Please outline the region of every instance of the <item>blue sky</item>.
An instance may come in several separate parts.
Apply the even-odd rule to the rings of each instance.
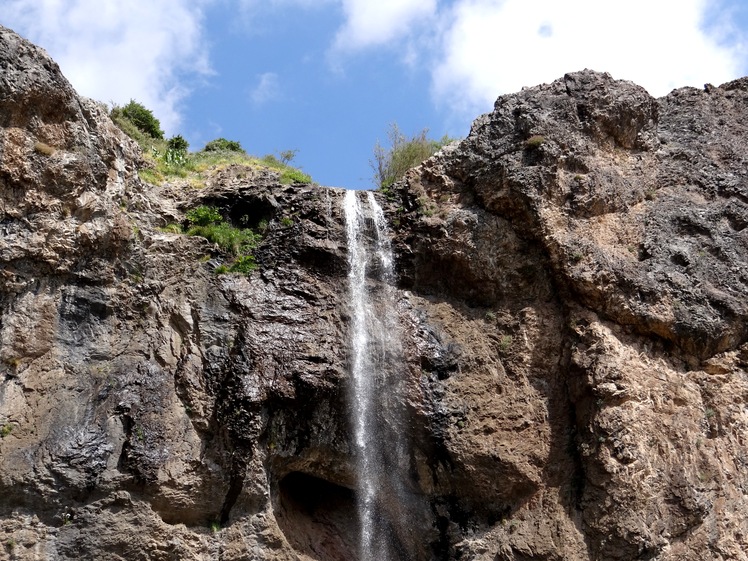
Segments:
[[[717,84],[748,74],[748,4],[743,0],[628,0],[624,2],[597,0],[178,0],[1,0],[0,22],[48,50],[80,93],[107,103],[126,103],[131,97],[152,108],[169,135],[181,133],[196,150],[217,136],[240,141],[250,154],[262,155],[289,149],[299,150],[295,162],[321,184],[353,188],[370,188],[372,148],[377,140],[385,142],[388,125],[394,121],[409,135],[428,127],[432,136],[465,136],[474,117],[491,109],[496,96],[561,77],[565,72],[587,68],[610,72],[616,78],[634,80],[659,97],[677,86]]]

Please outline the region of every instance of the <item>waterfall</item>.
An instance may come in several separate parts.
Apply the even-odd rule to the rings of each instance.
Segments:
[[[408,459],[401,425],[403,388],[402,356],[395,297],[393,260],[384,213],[371,192],[367,193],[365,206],[356,191],[346,191],[344,204],[348,250],[351,315],[351,366],[350,379],[351,422],[353,431],[353,450],[358,481],[359,561],[388,561],[400,557],[402,528],[408,523],[402,516],[405,501],[403,469],[400,464]]]

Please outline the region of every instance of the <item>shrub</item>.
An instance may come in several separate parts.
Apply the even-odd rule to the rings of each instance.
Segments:
[[[153,114],[153,112],[141,104],[131,99],[129,103],[121,108],[114,107],[112,112],[117,112],[130,121],[138,129],[150,137],[157,139],[163,139],[164,133],[160,127],[160,122]]]
[[[221,223],[223,219],[220,213],[216,207],[203,205],[195,208],[186,213],[186,217],[192,226],[208,226],[208,225]]]
[[[235,272],[245,274],[245,275],[256,269],[257,266],[253,255],[249,254],[240,256],[235,260],[228,270],[230,272]]]
[[[191,225],[186,234],[194,236],[200,236],[219,246],[222,251],[234,257],[232,265],[220,265],[213,271],[217,274],[223,274],[231,272],[248,274],[257,267],[254,256],[252,253],[260,241],[262,236],[247,228],[237,228],[225,221],[216,207],[203,205],[187,212],[186,216]]]
[[[186,153],[189,147],[189,142],[180,135],[176,135],[168,139],[167,143],[169,150],[185,152]]]
[[[286,150],[279,152],[279,156],[280,162],[286,165],[290,164],[290,163],[295,157],[298,152],[298,149],[289,149],[291,150]]]
[[[245,152],[238,141],[228,140],[224,138],[219,138],[211,141],[207,143],[203,150],[207,152],[219,151]]]
[[[541,145],[545,143],[545,137],[541,135],[534,135],[526,140],[525,145],[527,148],[532,149],[540,147]]]
[[[254,233],[249,229],[242,229],[234,227],[225,222],[221,222],[205,225],[192,227],[187,232],[188,235],[194,235],[201,236],[216,244],[225,252],[235,256],[245,254],[249,254],[256,246],[259,241],[260,236]]]
[[[402,133],[396,123],[392,123],[388,132],[390,147],[385,149],[378,141],[374,148],[374,160],[370,162],[374,172],[374,180],[378,188],[386,188],[403,177],[408,170],[417,165],[432,155],[444,146],[454,140],[446,135],[438,140],[428,139],[428,129],[424,129],[409,139]]]

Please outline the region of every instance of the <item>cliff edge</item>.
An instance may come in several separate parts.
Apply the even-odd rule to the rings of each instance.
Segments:
[[[748,438],[748,167],[748,80],[679,90],[655,100],[642,87],[584,70],[497,100],[494,111],[477,119],[468,137],[443,149],[386,192],[376,194],[389,218],[398,277],[395,295],[404,356],[398,372],[408,390],[397,405],[408,413],[400,429],[410,442],[407,493],[414,498],[413,518],[393,524],[392,533],[402,560],[743,560],[748,547],[746,442]],[[231,165],[209,169],[202,190],[177,182],[154,187],[138,178],[143,159],[138,146],[111,122],[104,107],[78,96],[45,52],[0,26],[0,523],[0,559],[96,559],[349,560],[355,558],[357,483],[349,420],[350,323],[343,191],[313,185],[287,186],[265,168]],[[198,205],[213,205],[232,224],[262,229],[252,273],[220,274],[221,249],[204,239],[166,229]]]

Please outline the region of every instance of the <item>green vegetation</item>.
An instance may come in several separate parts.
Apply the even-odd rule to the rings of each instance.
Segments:
[[[111,112],[112,119],[119,124],[119,121],[127,121],[142,133],[154,139],[163,139],[164,133],[160,127],[160,122],[153,114],[153,112],[141,104],[131,99],[129,103],[123,107],[114,106]]]
[[[218,138],[207,143],[203,150],[206,152],[218,152],[222,151],[239,152],[243,153],[245,152],[238,141],[228,140],[224,138]]]
[[[258,236],[249,229],[245,229],[237,228],[225,222],[200,226],[194,226],[188,229],[186,233],[190,235],[203,237],[216,244],[224,252],[234,256],[239,256],[247,253],[253,250],[256,246],[258,242]]]
[[[217,267],[215,273],[220,274],[234,272],[247,275],[256,268],[256,264],[253,252],[261,239],[261,235],[253,232],[250,228],[236,228],[224,220],[217,208],[209,206],[201,206],[189,211],[186,217],[191,226],[186,230],[187,235],[200,236],[219,246],[220,250],[234,258],[230,265],[224,265]]]
[[[290,164],[290,163],[295,157],[298,152],[298,149],[292,149],[290,150],[286,150],[279,152],[279,158],[281,162],[286,165]]]
[[[187,212],[186,215],[187,220],[194,226],[207,226],[213,224],[217,224],[221,223],[223,219],[220,213],[216,207],[208,206],[201,206]]]
[[[212,168],[221,168],[236,164],[257,168],[270,168],[279,173],[281,184],[301,183],[312,183],[312,177],[289,164],[299,150],[286,150],[279,152],[279,158],[269,155],[259,158],[247,154],[238,141],[220,138],[210,141],[200,152],[188,153],[189,145],[186,139],[180,135],[176,135],[165,141],[159,123],[151,111],[132,99],[125,107],[114,106],[109,115],[118,127],[141,146],[148,166],[139,171],[140,178],[149,183],[159,185],[172,178],[184,178],[194,187],[199,188],[205,185],[205,172]]]
[[[167,143],[169,150],[177,151],[186,153],[189,147],[189,142],[180,135],[175,135],[167,141]]]
[[[389,145],[387,149],[377,142],[374,148],[374,159],[371,163],[374,173],[374,180],[378,188],[385,189],[403,177],[408,170],[417,165],[432,155],[441,148],[453,140],[446,135],[438,140],[428,138],[428,129],[424,129],[419,133],[410,138],[406,137],[400,130],[396,123],[392,123],[388,132]]]
[[[298,169],[291,166],[284,162],[283,155],[280,160],[273,155],[266,155],[261,160],[261,164],[280,172],[280,183],[287,184],[295,183],[306,184],[312,183],[311,177],[307,174]]]
[[[4,424],[0,430],[0,438],[4,438],[10,435],[13,429],[13,425],[11,424]]]

